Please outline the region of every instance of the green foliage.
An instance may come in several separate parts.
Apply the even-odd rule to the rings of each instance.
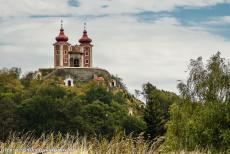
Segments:
[[[10,133],[11,131],[15,131],[15,121],[16,115],[15,113],[17,106],[12,99],[13,95],[12,93],[7,93],[3,94],[2,94],[0,98],[0,138],[2,139],[6,139]]]
[[[230,139],[229,135],[230,131],[230,102],[229,98],[230,90],[230,68],[229,63],[226,63],[224,59],[220,57],[220,53],[215,54],[217,55],[212,56],[205,67],[203,65],[202,58],[198,58],[197,60],[191,60],[189,71],[189,77],[186,84],[182,83],[179,84],[178,87],[184,100],[175,102],[170,108],[170,119],[167,125],[166,144],[169,149],[174,150],[182,149],[191,150],[198,148],[206,149],[210,149],[214,152],[225,152],[230,149]]]
[[[122,92],[116,92],[118,93],[114,94],[114,99],[113,97],[114,101],[115,101],[121,104],[125,104],[126,102],[125,94]]]
[[[122,122],[123,127],[125,128],[125,133],[127,134],[131,134],[131,132],[133,136],[137,136],[141,133],[145,131],[146,127],[147,127],[145,122],[140,118],[131,116],[129,116],[125,118]]]
[[[111,93],[107,91],[105,87],[97,86],[95,86],[89,90],[86,94],[86,98],[85,98],[88,103],[92,103],[94,101],[98,100],[105,103],[110,104],[112,101],[112,95]]]
[[[91,104],[86,105],[83,109],[82,111],[82,115],[84,118],[85,122],[87,122],[91,128],[92,129],[93,127],[93,131],[89,133],[93,134],[91,135],[95,135],[97,134],[101,136],[112,137],[116,131],[122,130],[122,129],[120,120],[128,115],[127,114],[126,112],[122,110],[122,106],[119,106],[119,107],[112,105],[114,104],[109,105],[99,101],[96,101]]]
[[[169,118],[169,114],[168,110],[170,105],[176,100],[179,99],[175,94],[168,92],[159,90],[155,87],[149,83],[148,83],[143,86],[143,93],[146,99],[146,106],[144,114],[144,119],[147,124],[146,135],[147,136],[152,139],[158,136],[164,135],[164,134],[166,131],[165,124],[168,120]]]
[[[39,135],[44,132],[48,132],[52,131],[57,132],[57,131],[64,132],[65,122],[66,119],[64,114],[63,111],[64,106],[63,101],[53,98],[49,96],[35,96],[30,99],[28,99],[22,102],[22,103],[18,109],[18,113],[21,124],[20,122],[21,127],[18,128],[21,130],[30,131],[34,131],[35,133]]]
[[[33,72],[29,73],[21,78],[19,78],[19,69],[5,69],[0,71],[0,140],[6,139],[10,132],[21,132],[23,133],[31,131],[37,137],[44,133],[54,132],[55,134],[60,133],[69,133],[75,135],[94,137],[101,137],[112,138],[116,133],[125,131],[126,132],[138,134],[144,130],[145,124],[142,119],[136,118],[131,118],[128,114],[128,103],[123,92],[108,91],[105,85],[92,81],[86,83],[80,82],[74,87],[65,87],[59,84],[61,80],[57,78],[46,80],[37,80],[33,78]],[[128,124],[132,124],[132,128],[127,126],[126,121]]]
[[[189,68],[189,77],[186,84],[182,83],[178,84],[178,89],[180,90],[181,94],[184,98],[192,101],[209,102],[215,101],[219,102],[223,102],[227,103],[230,102],[230,64],[226,62],[225,63],[225,59],[220,57],[220,52],[217,53],[217,54],[213,56],[209,59],[207,64],[205,68],[201,57],[195,60],[191,60]]]

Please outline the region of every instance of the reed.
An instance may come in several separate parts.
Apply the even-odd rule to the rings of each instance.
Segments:
[[[85,137],[74,136],[67,134],[63,135],[59,134],[54,135],[53,133],[48,134],[44,134],[38,138],[33,137],[33,133],[28,133],[23,135],[17,135],[13,134],[4,142],[0,142],[0,147],[1,151],[0,153],[5,154],[27,154],[31,153],[60,154],[144,154],[167,153],[179,153],[184,154],[191,153],[198,154],[203,153],[198,150],[195,152],[178,151],[176,152],[167,152],[163,150],[162,144],[164,140],[162,137],[158,138],[152,142],[144,140],[143,136],[141,135],[138,137],[132,137],[132,135],[127,136],[119,134],[110,140],[106,139],[98,139],[94,138],[88,139]]]

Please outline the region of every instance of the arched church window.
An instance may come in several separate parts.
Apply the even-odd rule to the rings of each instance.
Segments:
[[[88,47],[84,47],[84,50],[85,56],[86,54],[89,50],[89,48]]]
[[[56,45],[56,50],[60,50],[60,46],[58,45]]]
[[[88,64],[89,62],[88,58],[87,60],[86,58],[85,63]]]
[[[79,59],[74,59],[74,67],[80,67],[80,63]]]
[[[58,51],[57,49],[56,54],[59,54],[59,50]]]
[[[87,52],[86,50],[85,55],[88,56],[89,54],[88,50]]]

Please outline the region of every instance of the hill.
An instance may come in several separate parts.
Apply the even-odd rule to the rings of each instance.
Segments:
[[[156,146],[153,142],[157,141],[157,147],[158,151],[168,152],[175,151],[201,151],[207,153],[229,153],[229,149],[230,137],[229,133],[230,93],[230,64],[218,52],[209,59],[206,65],[204,65],[201,57],[190,61],[188,80],[184,83],[182,82],[177,85],[181,95],[179,96],[171,92],[158,89],[150,83],[143,84],[143,91],[136,91],[146,99],[146,106],[143,108],[140,101],[128,93],[120,78],[112,76],[108,78],[102,75],[96,77],[86,81],[80,80],[69,85],[64,83],[65,76],[57,75],[51,75],[47,78],[35,78],[37,73],[29,73],[20,78],[20,69],[16,68],[0,70],[0,142],[0,146],[9,147],[7,144],[13,145],[17,142],[20,147],[22,142],[27,144],[30,139],[35,143],[43,143],[50,140],[54,143],[61,143],[60,137],[64,134],[71,135],[76,138],[80,136],[80,140],[88,145],[94,145],[96,144],[103,145],[98,147],[110,149],[112,145],[119,145],[121,151],[127,149],[122,147],[126,141],[130,141],[129,146],[131,150],[137,149],[140,142],[143,142],[144,151],[148,151],[150,146],[151,152],[155,152]],[[20,136],[9,137],[11,132],[16,132]],[[111,87],[110,82],[112,80],[116,81],[116,86]],[[45,134],[51,134],[51,136],[44,141]],[[32,136],[27,139],[28,132],[32,132]],[[132,133],[131,138],[125,135]]]
[[[7,138],[10,132],[24,132],[33,131],[37,137],[38,136],[45,132],[64,133],[70,133],[74,135],[81,134],[79,135],[111,137],[117,132],[126,130],[127,134],[133,132],[137,134],[141,132],[145,129],[146,125],[142,118],[143,109],[143,103],[131,96],[124,87],[120,79],[113,76],[109,78],[104,77],[104,81],[99,81],[95,79],[84,81],[76,81],[73,86],[65,86],[63,83],[63,77],[58,75],[50,76],[47,78],[34,79],[36,73],[31,72],[25,75],[20,78],[20,69],[16,68],[11,69],[2,69],[0,72],[0,92],[1,116],[0,123],[2,124],[0,136],[1,139]],[[112,79],[117,81],[117,86],[110,87],[108,82]]]

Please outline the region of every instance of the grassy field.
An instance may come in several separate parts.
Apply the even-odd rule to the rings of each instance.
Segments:
[[[166,153],[197,153],[195,154],[201,153],[205,152],[186,152],[187,151],[168,152],[164,151],[161,145],[162,145],[163,138],[159,138],[152,142],[145,142],[142,136],[135,138],[130,136],[126,136],[118,135],[110,140],[102,139],[103,140],[93,139],[89,139],[68,135],[63,136],[60,134],[55,136],[52,134],[47,135],[43,135],[39,138],[35,139],[32,134],[28,134],[21,137],[14,135],[12,135],[9,139],[4,142],[0,142],[1,153],[8,154],[15,154],[44,153],[49,154],[53,153],[58,154],[143,154]]]

